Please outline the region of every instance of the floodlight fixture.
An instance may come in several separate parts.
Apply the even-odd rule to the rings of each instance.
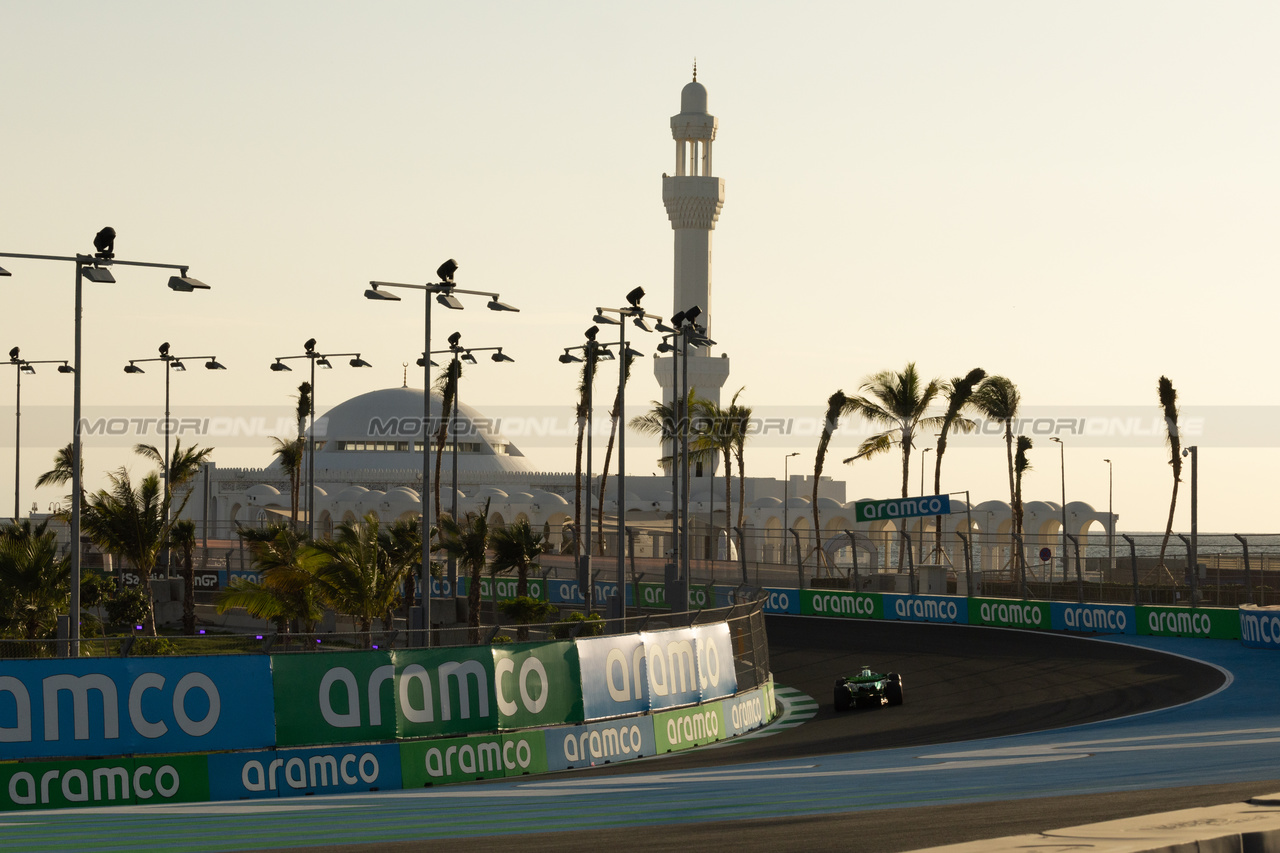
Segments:
[[[634,325],[643,331],[648,332],[652,331],[652,329],[646,322],[643,316],[638,316],[633,319]]]
[[[131,362],[130,364],[124,367],[124,371],[128,374],[140,374],[145,373],[144,369]]]
[[[112,227],[108,226],[100,230],[95,236],[93,243],[97,250],[95,257],[105,260],[111,260],[114,256],[114,241],[116,237],[116,232]]]
[[[168,356],[170,349],[170,342],[164,342],[158,347],[159,354],[162,358]]]
[[[627,345],[626,350],[626,354],[630,359],[635,359],[643,357],[643,353],[636,350],[629,345]]]
[[[315,361],[316,366],[326,369],[332,369],[332,363],[325,357],[322,356]]]
[[[672,334],[675,330],[664,323],[660,321],[655,324],[654,330],[664,334]],[[675,322],[674,316],[672,319]]]
[[[627,294],[626,299],[631,306],[638,309],[640,307],[639,303],[643,298],[645,294],[643,287],[637,287]]]
[[[185,268],[180,276],[171,276],[168,282],[168,287],[172,290],[179,292],[192,292],[195,290],[208,290],[212,288],[201,281],[187,275]]]
[[[582,359],[572,355],[567,349],[563,354],[559,356],[559,362],[566,364],[573,363],[582,361]]]
[[[495,362],[514,362],[515,360],[509,356],[505,355],[499,347],[498,351],[491,355],[491,359]]]
[[[437,302],[443,306],[455,310],[461,310],[465,307],[456,297],[448,293],[439,293],[436,297]]]
[[[82,276],[92,282],[101,283],[115,283],[116,281],[110,270],[101,267],[91,266],[86,266],[82,268]]]
[[[442,283],[452,283],[454,279],[454,275],[458,268],[458,263],[453,259],[448,259],[437,269],[437,275]]]
[[[614,360],[615,356],[611,350],[602,348],[597,352],[597,358],[602,361]]]
[[[205,363],[205,368],[209,370],[226,370],[225,366],[220,363],[215,359],[211,359]]]
[[[15,363],[21,360],[20,357],[20,347],[15,346],[10,350],[9,355],[10,361]]]
[[[693,325],[702,312],[699,306],[695,305],[684,312],[684,320]]]
[[[666,341],[662,341],[657,347],[657,350],[662,353],[673,352],[676,348],[670,344]]]
[[[601,308],[597,308],[595,316],[593,318],[593,323],[604,325],[620,325],[621,321],[605,314]]]
[[[585,337],[590,341],[594,342],[598,334],[599,330],[598,326],[593,325],[584,332]]]
[[[12,274],[6,269],[0,266],[0,276],[11,276]]]
[[[351,367],[373,367],[370,363],[364,360],[358,355],[351,359],[349,363]]]
[[[447,338],[450,347],[457,347],[460,341],[461,333],[456,331]]]
[[[372,300],[387,301],[401,301],[400,297],[387,291],[378,289],[378,283],[370,281],[371,287],[365,291],[365,297]]]
[[[278,360],[272,364],[271,363],[270,369],[273,371],[291,371],[292,369],[281,361]]]
[[[313,352],[317,343],[315,338],[310,338],[304,343],[304,347],[305,351],[309,354]]]
[[[36,372],[35,368],[31,363],[27,362],[22,362],[19,367],[20,371],[27,374],[33,374]]]
[[[423,367],[426,365],[424,364],[425,358],[421,357],[416,360],[417,367]],[[430,363],[432,367],[437,367],[440,365],[432,360]]]
[[[181,372],[185,372],[186,370],[185,364],[179,359],[174,359],[170,361],[169,365],[171,369]]]
[[[63,363],[57,368],[59,373],[67,374],[74,373],[75,371],[74,367],[67,363]]]
[[[472,364],[478,364],[477,359],[471,351],[466,351],[460,355],[460,360]]]
[[[671,323],[673,327],[679,328],[684,322],[686,315],[686,311],[681,311],[671,316]]]
[[[492,296],[487,304],[488,309],[495,311],[514,312],[519,312],[520,309],[498,300]]]

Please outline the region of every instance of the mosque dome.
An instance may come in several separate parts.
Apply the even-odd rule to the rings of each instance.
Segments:
[[[423,393],[420,389],[397,387],[364,393],[339,404],[317,419],[315,428],[317,443],[315,462],[316,470],[421,470],[422,458],[420,447],[423,435]],[[497,422],[464,403],[459,403],[458,469],[469,472],[528,472],[530,468],[520,450],[497,431]],[[440,395],[431,394],[431,420],[437,424],[443,409]],[[445,465],[450,465],[451,438],[445,449]],[[269,467],[279,468],[277,459]]]
[[[681,113],[707,113],[707,91],[703,85],[695,80],[686,85],[682,90],[681,97]]]

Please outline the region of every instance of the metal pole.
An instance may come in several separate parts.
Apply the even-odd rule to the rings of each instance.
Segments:
[[[788,512],[789,494],[789,458],[799,455],[799,452],[794,452],[784,456],[784,486],[782,552],[782,564],[785,565],[787,561],[787,556],[788,544],[786,538],[786,532],[789,528]]]
[[[75,265],[74,328],[73,432],[72,451],[72,512],[70,538],[71,561],[70,572],[69,657],[78,658],[80,653],[81,563],[81,494],[82,486],[81,469],[82,465],[81,418],[82,334],[82,292],[83,266],[77,257]]]
[[[681,430],[682,481],[681,556],[683,567],[682,573],[684,582],[685,600],[682,604],[683,611],[688,611],[688,593],[691,582],[691,569],[689,547],[689,520],[688,516],[690,488],[689,453],[689,430],[690,424],[688,378],[688,339],[692,328],[692,324],[681,329],[682,404],[684,415]]]
[[[856,593],[860,588],[860,584],[858,560],[856,536],[853,531],[847,529],[843,531],[849,539],[851,544],[852,562],[853,589]]]
[[[1061,497],[1061,554],[1063,569],[1063,583],[1067,583],[1068,577],[1067,534],[1065,488],[1065,443],[1059,438],[1055,436],[1050,439],[1060,445]]]
[[[1139,600],[1139,589],[1138,572],[1135,543],[1132,537],[1126,534],[1120,536],[1128,543],[1130,551],[1133,597],[1133,602],[1136,607]]]
[[[171,558],[167,540],[167,534],[170,518],[170,506],[172,498],[170,476],[171,463],[170,458],[169,424],[170,420],[170,374],[172,362],[172,358],[166,354],[163,361],[165,376],[165,400],[164,435],[165,441],[163,477],[164,483],[164,498],[162,518],[162,528],[166,533],[166,540],[162,551],[166,577],[171,577]]]
[[[456,524],[458,521],[458,501],[457,497],[458,465],[458,418],[460,387],[460,373],[459,350],[455,345],[453,349],[451,366],[454,389],[452,411],[450,418],[452,486],[451,515]],[[457,606],[457,561],[451,554],[448,561],[448,581],[454,601],[455,617]]]
[[[617,570],[616,578],[619,610],[619,633],[625,633],[626,615],[626,581],[625,562],[626,546],[625,435],[626,428],[625,407],[625,389],[627,373],[628,355],[625,332],[626,324],[625,318],[619,325],[620,331],[620,353],[618,403],[618,463],[616,488],[617,496],[618,539]]]
[[[1116,569],[1115,546],[1115,519],[1113,509],[1113,470],[1112,459],[1103,459],[1108,465],[1108,547],[1110,567],[1113,576]]]
[[[18,523],[20,510],[20,410],[21,388],[21,378],[22,370],[20,364],[15,371],[17,375],[16,383],[17,385],[15,407],[15,470],[14,523]]]
[[[1198,462],[1198,447],[1192,445],[1189,449],[1191,456],[1191,535],[1189,547],[1189,556],[1191,564],[1191,596],[1193,609],[1198,605]]]
[[[309,354],[310,370],[310,383],[311,387],[309,416],[310,422],[310,437],[308,453],[308,484],[307,495],[308,535],[311,540],[315,541],[314,482],[315,430],[315,403],[316,395],[315,366],[316,358],[315,354]]]
[[[430,352],[432,291],[428,290],[425,296],[423,361],[424,379],[423,451],[422,474],[423,492],[421,496],[421,558],[420,579],[426,647],[431,647],[431,613],[432,579],[430,565],[430,501],[432,493],[430,477],[431,473],[430,460],[431,434],[430,430],[431,394]]]
[[[592,612],[594,603],[594,581],[591,568],[592,556],[592,527],[591,518],[592,492],[591,488],[592,472],[592,462],[593,388],[597,345],[594,339],[589,339],[586,351],[587,362],[586,366],[587,386],[585,390],[586,404],[586,514],[586,524],[579,523],[580,529],[586,528],[583,535],[584,553],[579,557],[587,580],[587,587],[583,592],[585,609],[588,614]]]
[[[1248,544],[1247,539],[1239,534],[1233,534],[1236,539],[1242,544],[1245,569],[1246,589],[1246,599],[1248,604],[1254,604],[1254,600]]]

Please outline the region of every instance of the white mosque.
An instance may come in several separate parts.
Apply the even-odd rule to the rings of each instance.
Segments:
[[[381,520],[418,519],[424,506],[422,491],[423,390],[406,387],[370,391],[345,401],[317,419],[313,493],[316,535],[327,536],[336,524],[374,514]],[[461,403],[456,455],[448,445],[442,458],[439,500],[446,512],[454,507],[454,463],[458,512],[480,511],[488,503],[491,522],[501,525],[523,519],[543,530],[553,545],[565,546],[573,521],[574,473],[543,471],[481,413]],[[711,237],[724,201],[724,180],[712,175],[712,147],[719,123],[707,110],[707,91],[698,80],[682,88],[681,110],[670,122],[676,149],[674,175],[663,174],[662,197],[674,232],[674,307],[678,312],[696,304],[702,309],[700,322],[711,336]],[[183,515],[205,524],[212,538],[231,538],[236,525],[254,526],[290,516],[290,483],[277,461],[261,469],[210,467],[205,483],[198,483]],[[787,483],[773,478],[746,478],[743,544],[748,562],[781,562],[785,524],[812,543],[812,476],[797,474]],[[843,531],[856,532],[861,566],[887,565],[888,543],[898,541],[893,521],[854,524],[853,502],[846,502],[845,483],[824,476],[817,487],[824,546],[841,565],[851,562],[850,539]],[[661,557],[670,550],[671,484],[667,477],[628,475],[626,525],[637,530],[636,557]],[[711,466],[691,479],[691,502],[693,557],[727,556],[726,535],[713,545],[710,522],[720,531],[736,525],[738,483],[733,483],[734,504],[725,511],[723,482]],[[1008,503],[993,500],[970,508],[953,500],[953,513],[945,518],[946,560],[962,567],[955,530],[1007,535],[1012,526]],[[717,400],[731,369],[728,356],[704,353],[689,357],[689,384],[702,396]],[[1060,534],[1061,506],[1033,501],[1025,507],[1024,527],[1029,544]],[[1080,501],[1066,506],[1067,528],[1087,544],[1090,530],[1106,529],[1108,516]],[[673,397],[671,358],[654,358],[654,368],[666,401]],[[604,506],[607,527],[616,531],[618,509],[611,478]],[[1000,564],[1002,556],[994,545],[975,568]],[[441,399],[431,396],[431,419],[441,417]],[[427,496],[428,507],[434,507],[435,494]],[[617,541],[606,534],[607,549]],[[432,447],[433,493],[435,453]]]

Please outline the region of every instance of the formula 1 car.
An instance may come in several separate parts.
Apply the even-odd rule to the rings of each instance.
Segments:
[[[837,712],[846,711],[853,707],[880,707],[884,705],[903,705],[903,689],[901,676],[896,673],[881,674],[873,672],[865,665],[860,673],[852,677],[840,677],[836,680],[834,688],[834,707]]]

